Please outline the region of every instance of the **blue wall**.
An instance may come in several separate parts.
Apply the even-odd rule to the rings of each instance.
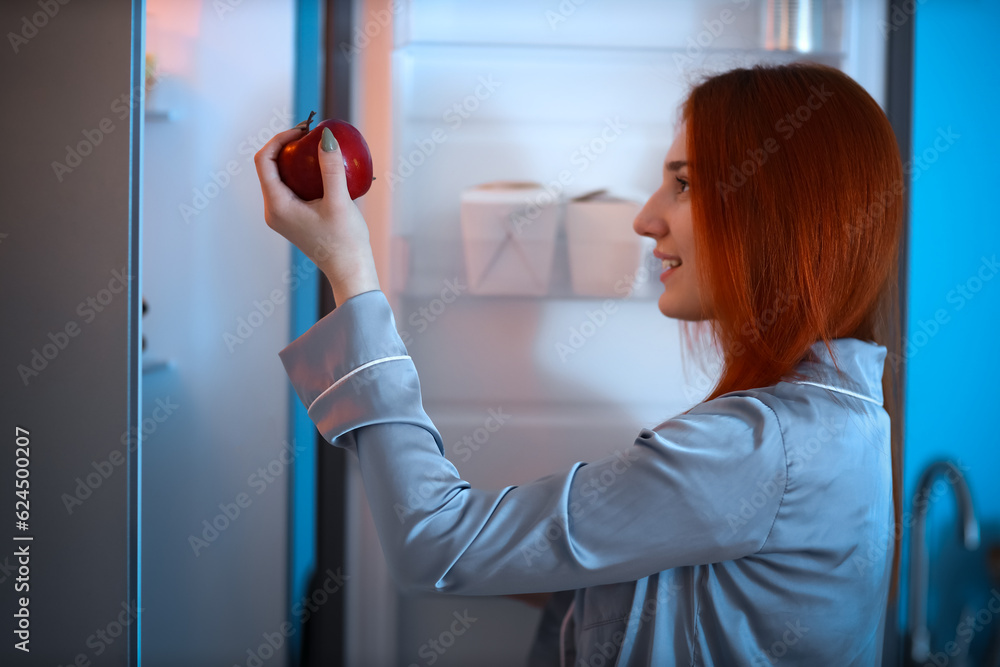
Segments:
[[[958,515],[951,494],[946,494],[930,508],[932,650],[944,651],[946,641],[954,639],[964,602],[974,614],[986,610],[972,630],[971,647],[974,654],[981,653],[991,633],[1000,632],[1000,616],[985,606],[992,590],[1000,585],[988,577],[985,558],[988,547],[1000,541],[1000,432],[997,428],[1000,409],[1000,354],[997,350],[1000,313],[1000,233],[996,163],[1000,150],[997,126],[998,93],[995,44],[1000,25],[1000,1],[927,0],[917,5],[915,29],[909,288],[907,347],[905,497],[911,500],[919,472],[935,458],[950,458],[967,467],[966,474],[981,521],[982,547],[972,554],[958,548]],[[959,642],[971,633],[959,633]],[[946,664],[955,660],[945,653]]]

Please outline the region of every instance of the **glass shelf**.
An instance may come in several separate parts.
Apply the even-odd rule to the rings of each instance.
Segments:
[[[645,240],[641,256],[634,269],[620,278],[633,284],[632,292],[627,297],[616,293],[612,284],[607,295],[579,294],[573,289],[565,231],[562,227],[556,235],[550,278],[547,291],[543,294],[476,294],[469,290],[461,237],[418,236],[414,237],[396,236],[393,242],[397,243],[396,255],[406,270],[406,276],[395,284],[394,292],[404,299],[428,301],[439,298],[451,299],[453,295],[489,300],[513,302],[535,302],[552,300],[601,302],[607,299],[626,301],[650,301],[658,299],[663,290],[658,278],[662,270],[662,263],[651,255],[652,249]]]
[[[657,56],[670,58],[677,54],[694,63],[735,56],[770,62],[788,62],[801,59],[817,60],[823,62],[838,62],[847,56],[846,52],[838,50],[810,50],[722,47],[708,49],[694,57],[688,56],[688,48],[684,46],[647,46],[560,44],[501,42],[452,42],[415,41],[397,45],[395,49],[399,53],[416,55],[463,51],[470,55],[490,55],[496,57],[505,54],[519,58],[531,58],[552,57],[563,52],[575,59],[581,58],[596,59],[618,56],[625,58],[636,56]]]
[[[765,52],[781,46],[802,47],[793,53],[807,57],[841,50],[848,39],[856,0],[827,0],[823,2],[789,3],[795,11],[782,22],[764,0],[733,2],[726,0],[705,0],[695,3],[650,3],[645,0],[629,0],[579,7],[580,3],[552,3],[544,10],[531,0],[509,0],[480,7],[474,12],[458,11],[459,4],[453,0],[429,0],[418,8],[406,7],[394,36],[396,48],[423,44],[525,49],[532,48],[565,49],[581,48],[614,51],[675,52],[684,50],[719,51],[727,49]]]

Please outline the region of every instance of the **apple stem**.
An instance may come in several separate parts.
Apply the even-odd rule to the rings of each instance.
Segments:
[[[304,132],[308,132],[313,118],[316,112],[311,110],[308,118],[295,126],[300,129]]]

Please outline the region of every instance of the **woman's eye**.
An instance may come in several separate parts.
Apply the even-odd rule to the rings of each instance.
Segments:
[[[681,184],[681,193],[686,192],[689,187],[689,184],[687,180],[685,180],[678,176],[676,177],[676,181]]]

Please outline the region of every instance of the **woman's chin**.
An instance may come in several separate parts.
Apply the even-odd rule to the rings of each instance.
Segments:
[[[678,305],[668,292],[664,291],[659,297],[658,302],[658,307],[661,313],[668,318],[679,319],[684,319],[679,316],[682,310],[678,308]]]
[[[658,300],[658,307],[661,313],[668,318],[691,321],[699,321],[706,318],[695,308],[687,307],[686,305],[678,302],[669,291],[665,291],[660,296]]]

